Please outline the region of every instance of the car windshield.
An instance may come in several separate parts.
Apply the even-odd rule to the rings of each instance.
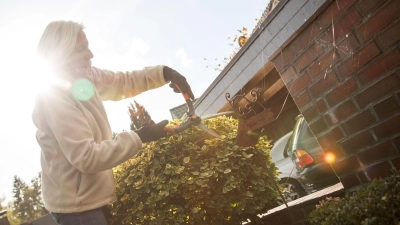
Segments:
[[[299,135],[299,141],[302,142],[311,138],[314,139],[315,139],[315,138],[310,129],[307,123],[304,120],[304,123],[302,127],[302,130]]]

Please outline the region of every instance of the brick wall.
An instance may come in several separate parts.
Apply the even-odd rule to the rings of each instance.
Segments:
[[[325,152],[334,152],[338,158],[333,167],[338,174],[345,188],[349,190],[376,178],[389,176],[392,167],[400,168],[400,9],[400,0],[334,0],[325,10],[315,17],[313,21],[278,54],[272,61],[284,81],[300,111],[304,116]]]

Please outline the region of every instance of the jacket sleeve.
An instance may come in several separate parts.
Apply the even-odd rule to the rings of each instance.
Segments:
[[[142,70],[138,70],[129,72],[114,72],[106,70],[102,70],[92,66],[92,74],[95,85],[99,93],[102,100],[112,100],[117,101],[126,98],[132,97],[137,95],[143,92],[148,90],[157,88],[167,83],[164,78],[163,71],[163,66],[157,66],[153,67],[146,67]]]
[[[37,132],[37,139],[42,150],[51,150],[53,154],[57,151],[61,150],[68,161],[76,168],[83,173],[95,173],[112,168],[134,156],[142,147],[142,142],[136,133],[132,131],[126,132],[121,132],[115,139],[111,140],[95,141],[92,131],[84,115],[75,104],[73,100],[66,95],[57,93],[53,93],[38,98],[32,115],[34,123],[41,132]]]

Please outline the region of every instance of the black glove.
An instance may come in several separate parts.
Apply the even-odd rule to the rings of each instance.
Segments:
[[[143,143],[148,142],[155,141],[161,138],[166,136],[167,133],[162,129],[168,124],[168,120],[164,120],[156,124],[144,126],[137,130],[134,131],[138,134],[138,135]]]
[[[191,100],[194,100],[194,96],[190,87],[186,80],[187,79],[176,71],[166,66],[164,66],[163,71],[165,80],[167,81],[171,81],[170,87],[173,88],[174,92],[179,93],[183,92],[188,94]],[[175,86],[176,84],[179,88],[179,89]],[[180,88],[181,91],[179,91]]]

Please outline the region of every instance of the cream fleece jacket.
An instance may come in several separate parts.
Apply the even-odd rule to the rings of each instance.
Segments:
[[[34,124],[37,128],[36,138],[41,148],[42,186],[42,193],[46,209],[51,212],[62,213],[80,212],[97,208],[116,200],[115,192],[115,186],[112,168],[134,156],[142,147],[142,142],[136,133],[132,131],[119,133],[116,138],[112,140],[112,133],[102,100],[119,100],[137,95],[142,92],[162,86],[166,83],[163,74],[163,66],[147,67],[142,70],[129,72],[114,72],[103,70],[93,67],[90,73],[84,79],[85,86],[77,86],[77,80],[68,75],[66,80],[72,85],[69,89],[53,88],[37,96],[32,116]],[[86,100],[87,95],[94,95]]]

